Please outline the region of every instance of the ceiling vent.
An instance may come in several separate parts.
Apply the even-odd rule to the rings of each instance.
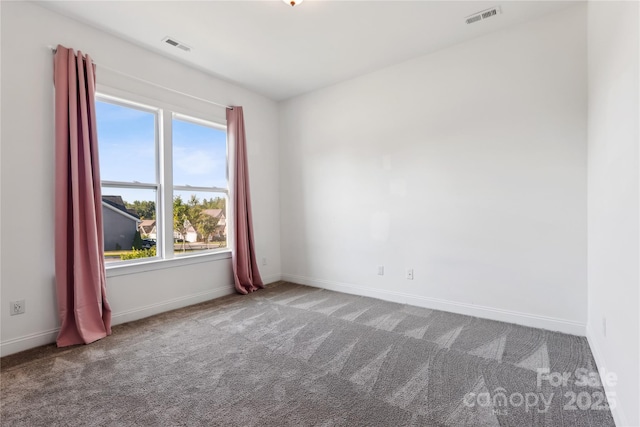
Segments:
[[[178,41],[174,38],[166,36],[162,41],[167,44],[180,49],[184,51],[189,52],[191,51],[191,47],[183,43]]]
[[[466,24],[470,24],[490,18],[496,16],[501,13],[501,9],[499,6],[493,8],[487,9],[473,14],[465,18]]]

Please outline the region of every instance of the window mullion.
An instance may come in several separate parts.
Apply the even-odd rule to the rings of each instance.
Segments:
[[[104,187],[113,188],[132,188],[151,189],[156,190],[159,186],[156,184],[149,183],[131,182],[109,181],[101,181],[101,185]]]
[[[162,201],[161,205],[163,224],[162,222],[163,235],[162,256],[166,260],[174,257],[173,208],[173,183],[172,140],[172,112],[162,109],[160,121],[160,153],[159,182],[162,184],[160,189]]]

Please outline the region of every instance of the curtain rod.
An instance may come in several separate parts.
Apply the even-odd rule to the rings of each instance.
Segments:
[[[115,73],[141,82],[162,89],[184,96],[200,101],[224,108],[233,110],[234,107],[223,104],[217,103],[213,101],[186,93],[149,81],[117,70],[94,62],[94,64],[101,68],[108,70]],[[50,46],[47,47],[55,54],[57,52],[57,48]]]

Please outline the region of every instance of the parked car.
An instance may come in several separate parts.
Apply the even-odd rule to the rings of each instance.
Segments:
[[[149,249],[154,246],[156,246],[156,241],[152,239],[143,239],[142,242],[142,248],[145,249]]]

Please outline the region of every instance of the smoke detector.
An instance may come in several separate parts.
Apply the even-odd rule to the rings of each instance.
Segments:
[[[163,38],[162,41],[167,44],[174,47],[178,48],[184,51],[189,52],[191,51],[191,47],[181,42],[176,40],[175,38],[167,36],[167,37]]]
[[[465,18],[466,24],[470,24],[484,20],[498,15],[502,13],[501,8],[499,6],[492,8],[488,9],[475,13]]]

